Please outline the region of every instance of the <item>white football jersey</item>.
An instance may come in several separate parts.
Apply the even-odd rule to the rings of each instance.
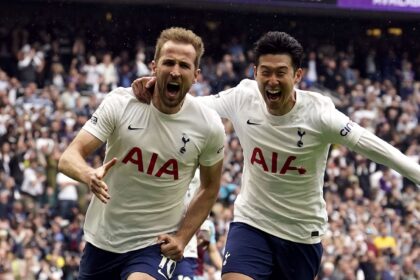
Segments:
[[[234,221],[246,223],[275,236],[296,242],[311,244],[320,242],[327,226],[327,215],[323,192],[323,180],[330,143],[337,143],[352,148],[357,142],[362,133],[362,128],[336,109],[330,99],[318,93],[296,90],[296,103],[290,112],[282,116],[273,116],[268,112],[255,80],[243,80],[238,86],[215,95],[197,98],[201,102],[216,110],[220,116],[230,119],[240,140],[244,155],[244,166],[241,191],[235,202]]]
[[[180,111],[175,114],[164,114],[151,104],[149,105],[141,103],[134,97],[131,88],[119,88],[109,93],[83,128],[106,144],[105,163],[115,157],[119,160],[109,171],[104,179],[108,186],[111,198],[106,205],[94,196],[87,211],[84,228],[86,240],[99,248],[113,252],[122,253],[146,247],[156,243],[159,234],[177,231],[184,209],[184,197],[198,165],[211,166],[223,159],[224,127],[217,113],[203,105],[188,94]]]

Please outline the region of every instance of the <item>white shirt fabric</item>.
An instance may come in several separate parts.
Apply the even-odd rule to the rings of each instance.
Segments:
[[[146,247],[156,243],[159,234],[177,231],[184,209],[184,198],[189,184],[198,165],[211,166],[223,159],[224,127],[216,112],[200,104],[191,96],[187,94],[181,110],[175,114],[168,115],[161,112],[154,106],[141,103],[134,97],[131,88],[118,88],[109,94],[83,128],[103,142],[107,142],[106,148],[105,163],[115,157],[119,160],[109,171],[104,179],[108,186],[111,199],[106,205],[94,196],[89,206],[84,227],[86,240],[99,248],[116,253],[122,253]]]
[[[270,115],[254,80],[244,80],[237,86],[216,95],[196,98],[201,102],[216,110],[220,116],[230,119],[240,140],[244,155],[244,166],[241,191],[235,202],[234,221],[243,222],[270,234],[290,241],[309,244],[319,243],[327,227],[327,215],[325,202],[323,198],[323,180],[327,157],[331,143],[343,144],[351,149],[355,149],[365,155],[369,155],[370,145],[357,146],[361,138],[379,138],[369,133],[335,108],[331,99],[318,93],[296,89],[296,103],[290,112],[282,116]],[[404,175],[420,183],[420,166],[412,161],[404,164],[406,157],[390,145],[382,141],[375,142],[386,147],[385,152],[376,151],[374,159],[389,165],[389,161],[397,161],[392,156],[398,155],[402,160],[392,167]],[[391,157],[387,154],[391,149],[393,153]]]

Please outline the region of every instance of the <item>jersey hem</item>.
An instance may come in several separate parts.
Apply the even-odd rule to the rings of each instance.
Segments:
[[[233,221],[235,222],[239,222],[244,223],[250,226],[258,229],[264,232],[279,238],[293,242],[307,244],[316,244],[321,242],[322,238],[320,237],[313,238],[307,239],[299,239],[293,238],[287,235],[276,233],[272,231],[266,229],[249,220],[241,218],[235,217]]]
[[[115,253],[122,254],[133,251],[141,249],[157,244],[157,239],[155,238],[148,240],[148,242],[144,243],[141,245],[131,248],[122,250],[118,250],[112,247],[107,246],[96,242],[89,233],[85,232],[85,240],[90,243],[96,247],[109,252]]]

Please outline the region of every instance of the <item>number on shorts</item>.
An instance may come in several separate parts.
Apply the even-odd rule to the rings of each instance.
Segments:
[[[163,275],[164,277],[168,279],[172,278],[172,276],[175,270],[176,266],[176,262],[162,255],[162,259],[159,265],[159,269],[158,270],[159,274]]]

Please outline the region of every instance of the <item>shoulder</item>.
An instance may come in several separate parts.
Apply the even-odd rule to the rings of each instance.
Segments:
[[[106,95],[106,98],[109,98],[117,100],[126,100],[135,99],[135,97],[134,95],[131,87],[129,88],[118,87],[110,92]]]
[[[216,97],[219,95],[228,95],[232,93],[238,93],[239,95],[250,94],[258,94],[258,86],[256,81],[255,80],[247,79],[242,79],[239,84],[234,87],[225,90],[215,95]]]
[[[242,92],[240,93],[245,93],[254,95],[259,93],[258,85],[256,81],[255,80],[247,79],[243,79],[235,88],[236,90]]]
[[[260,95],[257,82],[255,80],[247,79],[243,79],[238,85],[230,89],[228,89],[220,93],[221,96],[225,94],[225,97],[232,96],[232,97],[239,106],[244,103],[248,103],[255,99],[259,99]]]
[[[224,134],[224,127],[220,117],[218,113],[213,109],[198,101],[199,98],[195,98],[187,93],[186,99],[187,107],[185,110],[184,116],[187,116],[189,119],[193,117],[194,123],[199,123],[201,131],[206,131],[207,135],[213,135]]]
[[[245,79],[240,82],[236,88],[238,95],[237,93],[237,97],[239,100],[239,105],[242,106],[245,104],[251,104],[255,102],[260,102],[261,95],[258,86],[257,82],[255,80]]]
[[[249,79],[245,79],[241,80],[239,84],[238,85],[238,86],[243,87],[247,87],[251,88],[252,87],[256,87],[257,89],[257,82],[255,80]]]
[[[322,108],[326,108],[331,107],[329,108],[334,108],[334,105],[331,98],[322,94],[318,92],[310,91],[306,91],[297,89],[298,99],[299,97],[304,105],[319,107]]]
[[[140,103],[134,95],[133,91],[132,91],[131,87],[129,88],[118,87],[110,92],[106,95],[104,101],[101,103],[105,103],[108,106],[114,107],[119,109],[126,108],[129,103]],[[148,104],[143,104],[146,105]]]
[[[193,114],[190,112],[192,111],[198,116],[205,118],[205,119],[212,118],[220,120],[220,118],[216,111],[207,106],[198,100],[199,98],[194,97],[189,94],[186,95],[186,100],[184,101],[188,102],[188,108],[189,114]]]

